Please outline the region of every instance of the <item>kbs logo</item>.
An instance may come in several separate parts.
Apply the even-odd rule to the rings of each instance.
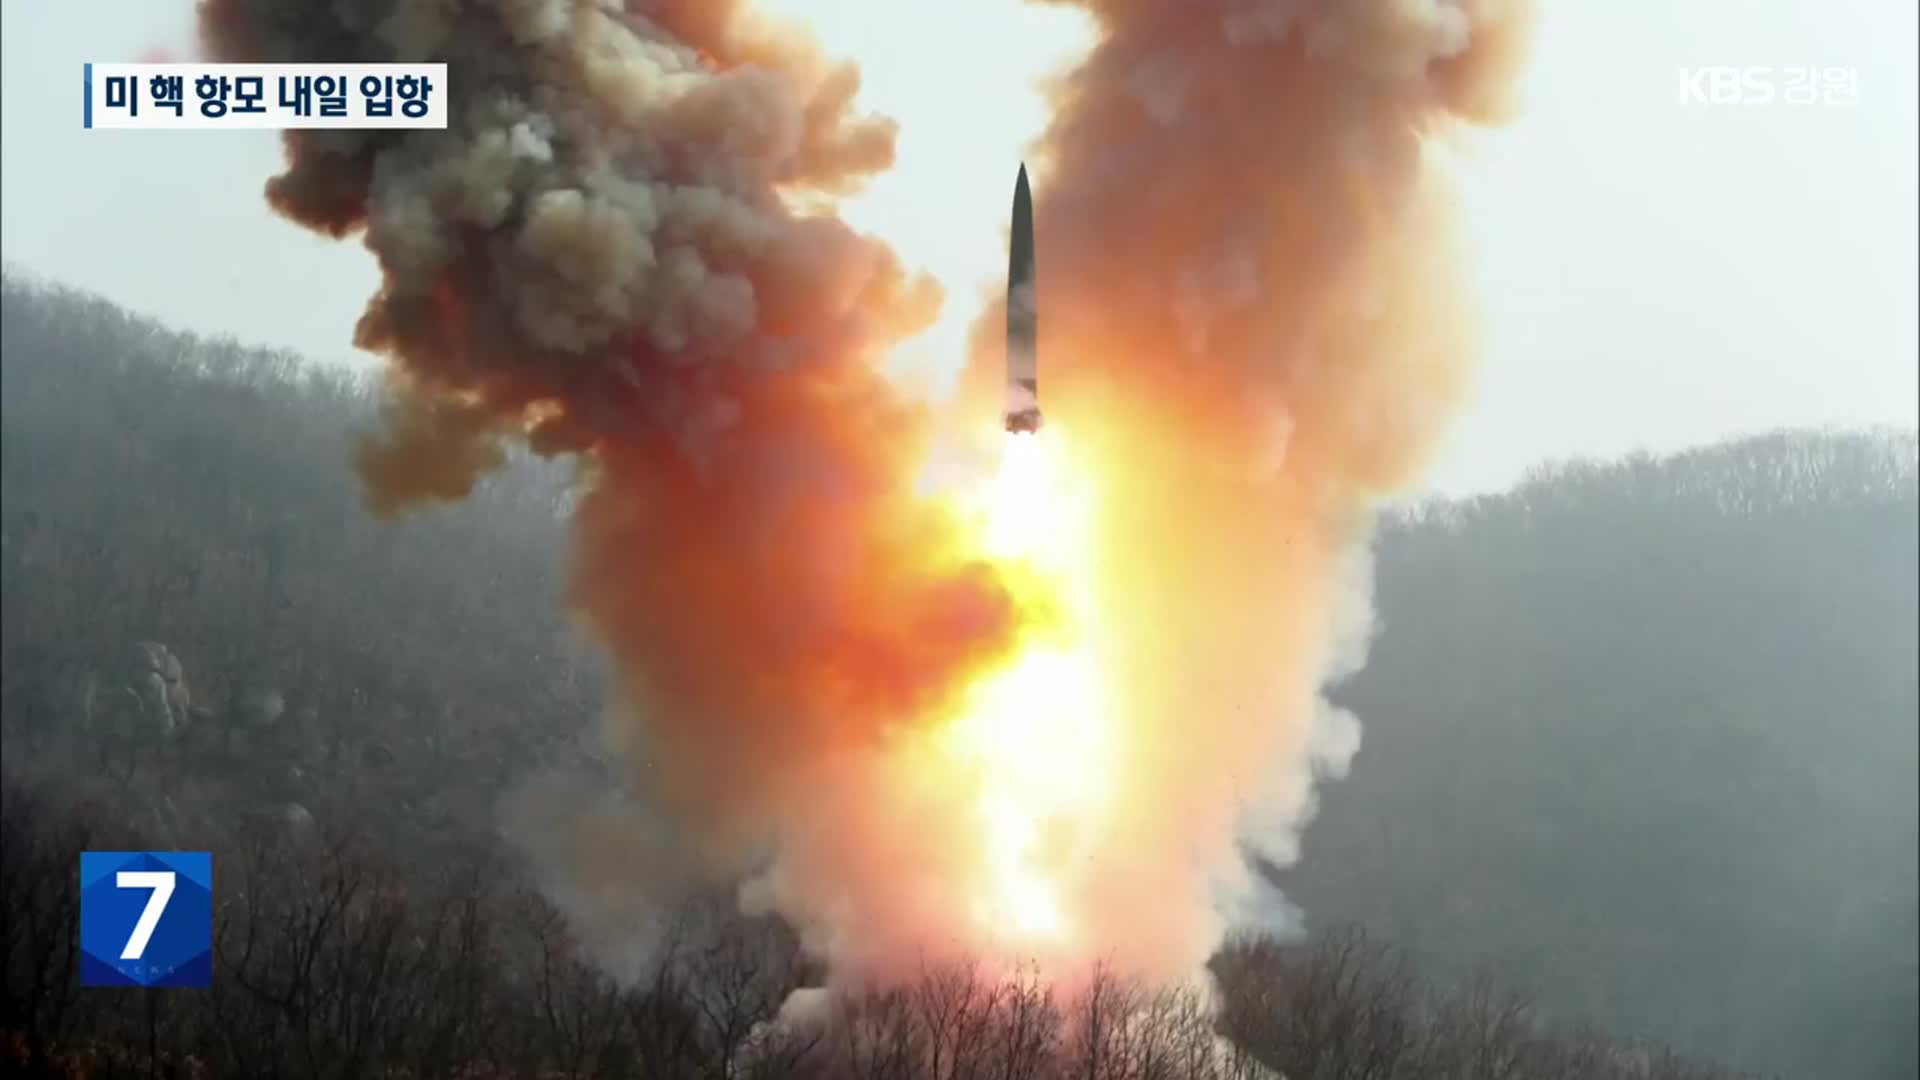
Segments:
[[[1858,79],[1856,69],[1845,67],[1805,67],[1778,69],[1770,67],[1722,67],[1678,68],[1678,102],[1683,105],[1757,106],[1781,102],[1794,105],[1854,105],[1858,99]]]
[[[80,862],[80,909],[81,985],[86,986],[208,987],[211,974],[211,857],[209,852],[82,852]]]
[[[1758,105],[1772,103],[1776,98],[1772,69],[1767,67],[1705,67],[1680,69],[1679,102],[1685,104],[1728,105]]]

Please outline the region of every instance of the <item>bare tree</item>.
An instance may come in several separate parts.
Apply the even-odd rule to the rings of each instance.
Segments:
[[[10,782],[5,785],[0,812],[0,958],[0,969],[5,975],[4,991],[0,993],[0,1030],[23,1033],[31,1067],[37,1071],[48,1068],[52,1046],[67,1034],[77,988],[79,891],[73,856],[90,845],[95,831],[81,816],[51,821],[44,793]]]
[[[1482,975],[1454,994],[1440,1001],[1434,1011],[1428,1072],[1437,1080],[1518,1080],[1538,1074],[1538,1063],[1529,1059],[1536,1029],[1523,998],[1495,987],[1491,979]]]
[[[521,921],[534,949],[534,996],[539,1015],[544,1022],[543,1059],[563,1077],[595,1076],[601,1061],[616,1049],[618,1034],[626,1016],[621,993],[612,979],[582,960],[559,912],[531,893],[523,900]]]

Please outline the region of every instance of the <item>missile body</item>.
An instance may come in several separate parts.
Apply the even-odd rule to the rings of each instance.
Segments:
[[[1031,197],[1024,163],[1020,169],[1014,194],[1008,276],[1005,427],[1008,432],[1035,432],[1043,423],[1037,396],[1037,303]]]

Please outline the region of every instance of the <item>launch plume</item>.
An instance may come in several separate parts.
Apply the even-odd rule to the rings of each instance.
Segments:
[[[1113,943],[1117,961],[1135,974],[1171,979],[1203,962],[1238,900],[1259,898],[1244,850],[1281,865],[1294,861],[1317,775],[1342,773],[1359,744],[1359,724],[1319,694],[1362,662],[1372,625],[1368,541],[1373,502],[1414,480],[1469,386],[1475,343],[1447,185],[1422,152],[1455,129],[1506,118],[1535,9],[1522,0],[1082,0],[1098,34],[1093,50],[1051,89],[1054,113],[1037,150],[1035,221],[1047,410],[1095,507],[1088,559],[1100,566],[1097,636],[1126,753],[1114,764],[1116,800],[1073,905],[1089,939]],[[991,425],[1000,375],[1004,315],[997,303],[977,321],[965,394],[973,426]]]
[[[1221,903],[1250,888],[1241,845],[1288,861],[1318,771],[1343,769],[1358,727],[1317,697],[1325,681],[1357,663],[1369,629],[1366,542],[1371,501],[1411,479],[1466,387],[1473,340],[1458,287],[1446,190],[1421,163],[1423,139],[1502,116],[1532,7],[1518,0],[1088,0],[1097,44],[1057,87],[1034,186],[1049,427],[1008,439],[1000,475],[976,491],[920,490],[933,421],[876,374],[882,353],[932,322],[941,289],[833,215],[830,202],[891,162],[892,125],[853,113],[858,72],[734,0],[202,1],[202,35],[213,60],[296,62],[446,61],[447,131],[295,131],[267,197],[286,217],[334,237],[360,232],[385,273],[355,338],[393,361],[388,423],[357,460],[375,511],[464,496],[514,441],[582,459],[591,486],[576,515],[572,601],[617,658],[626,705],[609,727],[613,746],[687,838],[633,837],[634,851],[595,857],[627,832],[602,812],[569,849],[575,865],[652,866],[694,849],[716,874],[751,874],[746,902],[782,914],[845,983],[909,976],[946,951],[1039,960],[1053,974],[1098,960],[1132,976],[1189,975],[1219,941]],[[983,314],[958,420],[1001,439],[1003,307]],[[608,913],[608,871],[580,885]]]
[[[533,0],[316,4],[302,0],[205,0],[200,27],[216,60],[299,62],[447,61],[451,120],[446,131],[291,131],[285,171],[266,187],[272,205],[299,224],[339,237],[361,230],[385,277],[357,327],[356,342],[393,360],[387,429],[358,452],[369,504],[380,512],[466,495],[516,437],[543,453],[582,455],[593,483],[578,512],[572,600],[616,655],[634,718],[614,733],[720,864],[805,848],[808,806],[861,812],[881,795],[854,790],[834,762],[873,751],[1009,646],[1018,608],[994,569],[959,545],[949,510],[912,493],[927,420],[875,374],[878,354],[931,321],[942,295],[934,281],[907,273],[889,249],[828,215],[793,208],[851,188],[892,159],[893,125],[852,113],[857,70],[827,61],[804,34],[715,0],[646,3]]]

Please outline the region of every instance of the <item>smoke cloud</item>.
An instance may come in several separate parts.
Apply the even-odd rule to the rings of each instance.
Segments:
[[[784,916],[845,984],[910,976],[944,953],[1014,950],[979,899],[997,843],[979,811],[1004,795],[1052,791],[1017,846],[1043,871],[1064,924],[1050,971],[1098,959],[1128,975],[1181,979],[1214,949],[1232,901],[1252,895],[1242,844],[1287,862],[1319,774],[1342,771],[1358,745],[1357,723],[1318,698],[1323,683],[1359,664],[1370,629],[1366,548],[1372,501],[1411,480],[1468,386],[1474,335],[1459,291],[1448,192],[1421,160],[1424,140],[1503,117],[1533,8],[1512,0],[1089,0],[1098,43],[1053,89],[1055,115],[1035,158],[1043,410],[1088,529],[1071,534],[1096,620],[1074,627],[1099,669],[1097,728],[1048,742],[1055,688],[1086,673],[1038,664],[995,737],[1019,751],[1013,777],[999,756],[955,752],[954,716],[979,710],[987,678],[1062,631],[1063,586],[1029,564],[996,556],[962,503],[918,486],[933,435],[997,431],[1004,382],[1000,306],[984,312],[950,432],[877,374],[885,351],[932,322],[942,290],[833,216],[832,200],[891,163],[894,127],[852,110],[860,79],[801,32],[729,0],[203,1],[201,29],[211,59],[298,62],[444,61],[451,66],[447,131],[295,132],[266,196],[288,218],[330,236],[360,235],[385,272],[355,339],[392,359],[388,424],[357,456],[370,507],[381,513],[465,495],[515,442],[581,459],[589,487],[575,517],[572,602],[618,660],[624,703],[609,725],[610,743],[680,834],[625,829],[613,803],[573,815],[571,843],[546,855],[577,868],[572,890],[605,934],[621,920],[620,867],[676,881],[691,857],[709,877],[748,875],[745,903]],[[542,837],[566,830],[567,811],[534,797],[517,819]]]
[[[385,276],[356,330],[357,344],[392,358],[390,420],[358,453],[370,505],[380,513],[466,495],[516,438],[547,454],[580,454],[592,479],[577,516],[573,601],[618,658],[630,711],[613,732],[722,869],[761,859],[813,798],[859,800],[831,762],[876,748],[1009,648],[1019,612],[991,567],[959,546],[950,512],[912,492],[928,420],[876,375],[879,354],[932,320],[942,295],[934,281],[909,274],[890,250],[828,214],[795,208],[851,188],[892,159],[893,125],[851,113],[857,70],[828,61],[803,33],[715,0],[623,4],[553,0],[312,4],[303,0],[209,0],[200,7],[206,48],[218,60],[304,62],[447,61],[451,123],[445,132],[313,131],[288,133],[286,171],[267,185],[269,201],[293,221],[336,237],[362,231]]]
[[[1445,177],[1427,165],[1427,147],[1455,130],[1507,118],[1535,10],[1522,0],[1087,0],[1098,44],[1050,89],[1054,114],[1034,154],[1043,408],[1095,489],[1092,552],[1104,588],[1100,631],[1118,727],[1129,733],[1115,813],[1077,909],[1132,973],[1171,979],[1205,961],[1229,918],[1262,900],[1244,849],[1282,866],[1295,860],[1317,777],[1341,775],[1360,744],[1358,721],[1321,698],[1321,688],[1360,667],[1372,629],[1369,539],[1374,502],[1413,481],[1470,387],[1476,344]],[[991,422],[1005,313],[1000,300],[979,318],[964,394],[975,425]]]

